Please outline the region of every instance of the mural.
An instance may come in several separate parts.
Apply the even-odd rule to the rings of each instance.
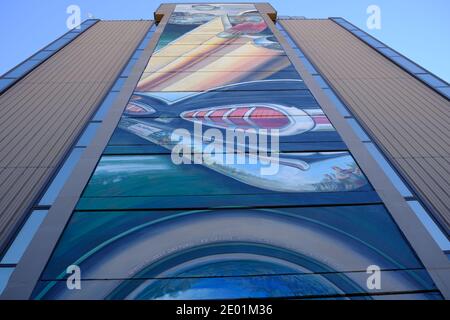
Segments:
[[[376,292],[430,290],[435,288],[382,205],[337,207],[273,209],[252,209],[183,211],[111,212],[79,212],[75,213],[43,274],[41,285],[34,291],[35,298],[44,299],[100,298],[105,299],[202,299],[221,298],[330,296],[367,292],[365,271],[368,264],[377,264],[383,271],[383,288]],[[58,285],[66,277],[65,268],[72,264],[79,265],[83,271],[83,290],[67,290]],[[378,236],[382,228],[384,237]]]
[[[327,192],[366,191],[372,190],[367,181],[350,155],[346,152],[334,153],[302,153],[288,154],[280,156],[278,174],[262,176],[259,169],[263,165],[259,159],[257,164],[231,164],[179,165],[173,164],[169,155],[110,156],[103,156],[91,180],[84,193],[83,197],[102,196],[132,196],[175,195],[232,194],[238,192],[244,193],[302,192]],[[158,184],[158,188],[153,187]]]
[[[111,146],[136,145],[146,145],[150,144],[165,145],[168,150],[173,143],[169,138],[175,128],[184,128],[190,131],[194,130],[194,124],[201,124],[205,130],[212,128],[221,130],[224,137],[227,131],[246,130],[251,129],[258,130],[262,129],[271,130],[276,129],[280,145],[281,151],[296,151],[345,150],[346,146],[322,110],[308,90],[264,91],[268,86],[267,81],[258,81],[250,83],[252,90],[244,90],[249,84],[239,84],[226,87],[221,90],[217,90],[198,93],[172,93],[161,92],[135,93],[126,107],[121,121],[109,144]],[[274,87],[283,86],[289,87],[303,82],[291,80],[275,80],[270,82],[270,86]],[[125,152],[132,153],[133,148],[128,148]],[[156,152],[165,152],[160,147]],[[164,136],[164,142],[157,137]],[[116,150],[120,148],[109,148]]]
[[[409,292],[404,298],[433,299],[441,298],[423,266],[418,260],[330,121],[296,71],[263,18],[253,4],[184,4],[176,6],[140,79],[116,129],[50,259],[33,294],[33,299],[212,299],[268,297],[338,299],[376,299]],[[257,145],[235,139],[240,151],[216,148],[210,153],[204,152],[209,146],[228,142],[227,136],[246,130],[257,132]],[[75,264],[82,269],[82,290],[68,290],[66,268]],[[367,268],[370,264],[379,266],[383,273],[382,289],[367,289]],[[190,149],[197,162],[182,154],[182,163],[175,163],[173,156]],[[275,164],[278,170],[270,175],[261,174],[268,164]],[[279,142],[279,152],[272,152],[271,146]],[[189,139],[173,134],[181,129]],[[234,161],[219,161],[230,156]],[[204,135],[210,129],[215,135]]]
[[[171,91],[175,92],[184,91],[203,91],[231,84],[251,81],[275,79],[300,79],[283,50],[264,20],[253,5],[222,5],[177,5],[175,10],[159,41],[157,49],[150,60],[136,88],[136,92]]]

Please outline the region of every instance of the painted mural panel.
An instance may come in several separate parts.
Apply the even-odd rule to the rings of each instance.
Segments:
[[[331,153],[293,153],[280,155],[278,162],[278,172],[273,175],[261,175],[261,168],[267,165],[260,159],[256,159],[257,164],[249,164],[250,160],[245,160],[244,164],[224,164],[208,159],[202,164],[175,165],[171,159],[170,155],[108,156],[102,158],[82,197],[148,196],[203,195],[223,195],[240,193],[245,194],[284,192],[298,193],[323,192],[370,191],[371,187],[351,156],[346,152],[333,152]],[[218,154],[217,157],[240,156],[232,154]],[[250,157],[247,153],[241,157]]]
[[[345,150],[346,147],[329,120],[308,90],[290,90],[277,92],[265,91],[231,91],[211,91],[199,93],[179,93],[173,94],[165,92],[135,93],[126,107],[118,127],[109,144],[111,146],[157,145],[167,148],[146,148],[147,152],[169,152],[177,142],[169,139],[175,129],[183,128],[194,134],[194,124],[200,124],[205,131],[211,128],[220,130],[224,138],[229,131],[255,129],[278,130],[277,137],[281,146],[281,151]],[[135,153],[134,148],[113,148],[120,153]],[[258,85],[254,82],[253,89]]]
[[[156,51],[151,58],[136,88],[136,92],[169,91],[203,91],[236,83],[276,79],[300,79],[280,45],[262,17],[253,5],[232,5],[218,4],[216,5],[177,5],[165,29],[160,38]]]
[[[425,286],[408,283],[401,286],[396,285],[385,287],[386,291],[380,290],[372,295],[364,286],[367,277],[362,273],[340,273],[334,275],[330,274],[322,275],[313,274],[293,275],[276,275],[265,277],[250,277],[200,278],[136,280],[86,280],[81,283],[83,290],[68,291],[64,281],[55,282],[45,281],[40,281],[33,299],[40,299],[89,300],[93,299],[118,300],[196,300],[277,298],[307,300],[442,300],[442,297],[430,281]],[[407,277],[412,273],[419,277],[428,278],[425,269],[410,272],[402,271],[384,271],[390,277]]]
[[[434,286],[384,208],[380,205],[310,208],[173,211],[123,212],[77,212],[71,220],[42,277],[46,284],[34,292],[37,298],[59,298],[77,293],[58,287],[58,280],[66,279],[65,268],[74,263],[83,269],[85,280],[126,279],[121,281],[97,282],[96,287],[85,283],[83,298],[98,297],[116,299],[193,299],[301,296],[328,296],[368,292],[365,286],[367,265],[376,264],[383,270],[385,286],[377,292],[435,290]],[[383,229],[383,237],[379,236],[379,229]]]
[[[113,135],[86,188],[33,294],[34,299],[210,299],[270,297],[336,299],[358,298],[369,299],[405,292],[426,299],[441,298],[423,266],[418,260],[330,121],[294,68],[279,43],[253,4],[185,4],[177,5],[162,33],[156,50],[150,59]],[[66,290],[66,267],[75,264],[82,268],[82,290]],[[378,265],[383,271],[383,288],[370,291],[366,286],[368,265]],[[236,135],[243,132],[257,133],[240,139]]]

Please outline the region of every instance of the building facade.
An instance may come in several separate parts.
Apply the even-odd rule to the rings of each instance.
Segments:
[[[2,299],[204,299],[269,298],[326,299],[450,299],[449,228],[450,223],[449,92],[448,84],[342,18],[312,19],[279,16],[269,4],[214,4],[162,4],[155,13],[155,21],[111,21],[87,20],[3,76],[0,81],[1,159],[0,242],[0,288]]]

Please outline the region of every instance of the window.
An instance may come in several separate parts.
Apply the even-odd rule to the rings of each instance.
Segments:
[[[17,78],[21,77],[23,75],[34,68],[35,67],[39,64],[40,64],[40,61],[34,60],[27,60],[8,73],[4,75],[4,77]]]
[[[75,148],[68,157],[56,176],[51,183],[44,195],[40,200],[39,205],[44,206],[49,206],[53,204],[64,185],[66,181],[72,172],[81,156],[84,151],[84,148]]]
[[[436,77],[430,74],[417,74],[417,78],[418,77],[422,80],[428,84],[433,87],[443,87],[447,85],[447,84]]]
[[[7,267],[1,267],[0,265],[0,295],[1,295],[5,288],[7,284],[9,279],[13,272],[15,268]]]
[[[8,87],[14,82],[15,82],[15,79],[0,78],[0,91],[1,91]]]
[[[329,89],[324,89],[323,91],[333,103],[341,114],[342,115],[345,117],[350,117],[351,115],[347,109],[337,96],[334,94],[333,90]]]
[[[314,75],[313,77],[316,81],[319,84],[320,88],[324,89],[329,88],[327,84],[323,78],[319,75]]]
[[[44,60],[51,56],[54,52],[55,51],[43,50],[32,56],[31,59],[36,60]]]
[[[426,73],[426,71],[418,66],[414,63],[404,57],[398,56],[400,57],[391,57],[391,59],[399,64],[400,66],[404,68],[408,71],[412,73]]]
[[[42,222],[46,216],[48,212],[47,210],[34,210],[31,214],[4,256],[3,257],[0,263],[3,264],[17,264],[31,241]]]
[[[111,89],[112,92],[116,92],[115,91],[119,92],[123,86],[127,79],[128,78],[120,77],[116,80],[116,81]]]
[[[364,41],[370,45],[371,46],[375,48],[381,48],[386,46],[380,42],[369,36],[360,37],[360,39]]]
[[[310,74],[316,74],[318,73],[314,67],[309,61],[309,60],[304,57],[300,57],[300,59],[303,63],[307,70]]]
[[[391,181],[403,197],[410,197],[413,195],[410,191],[400,178],[397,173],[393,170],[390,164],[389,164],[381,153],[373,143],[365,143],[366,147],[371,154],[385,172],[387,176]]]
[[[394,57],[399,56],[399,54],[393,50],[389,48],[378,48],[378,51],[382,53],[384,55],[388,57]]]
[[[347,119],[348,122],[353,129],[356,134],[360,140],[364,142],[369,141],[370,141],[370,139],[362,128],[357,122],[356,120],[352,118],[353,119]]]
[[[118,92],[110,92],[106,97],[96,113],[93,119],[93,121],[102,121],[114,102],[118,94]]]
[[[55,50],[55,51],[60,49],[66,45],[72,40],[70,39],[64,38],[60,38],[62,39],[57,40],[53,43],[46,47],[45,50]]]
[[[450,251],[450,242],[446,236],[443,233],[436,224],[430,217],[426,211],[421,204],[417,201],[408,201],[408,204],[417,216],[421,221],[430,234],[438,244],[442,251]]]
[[[96,133],[98,128],[100,127],[101,123],[97,123],[96,122],[92,123],[89,123],[76,145],[78,147],[85,147],[89,145],[94,137]]]

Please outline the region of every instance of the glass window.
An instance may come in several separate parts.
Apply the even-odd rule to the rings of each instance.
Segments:
[[[428,231],[439,246],[441,250],[446,251],[450,250],[450,242],[426,211],[421,204],[417,201],[408,201],[408,204],[417,216]]]
[[[4,90],[6,88],[15,81],[17,80],[15,79],[7,79],[3,78],[1,79],[0,80],[0,91]]]
[[[289,36],[286,32],[285,39],[292,48],[297,48],[297,46],[294,42]]]
[[[71,40],[77,37],[80,33],[78,32],[69,32],[62,37],[64,39],[71,39]]]
[[[22,76],[28,72],[41,63],[40,61],[34,60],[27,60],[21,64],[15,68],[15,69],[4,75],[6,77],[17,78]]]
[[[125,76],[125,78],[123,77],[119,77],[116,81],[111,89],[111,91],[120,91],[124,84],[127,79]]]
[[[389,48],[383,47],[385,48],[378,48],[378,51],[382,53],[383,54],[388,57],[392,57],[399,56],[399,54],[393,50]]]
[[[295,53],[298,57],[304,57],[304,55],[302,51],[298,48],[294,48],[296,49],[293,49]]]
[[[153,37],[154,33],[154,31],[150,31],[146,34],[145,39],[151,39]]]
[[[13,272],[15,268],[6,267],[0,267],[0,295],[1,295],[4,289],[5,289],[10,277]]]
[[[400,57],[392,57],[390,58],[408,71],[412,73],[426,73],[426,71],[404,57],[398,56]]]
[[[80,33],[84,31],[90,27],[98,21],[97,19],[88,19],[83,22],[78,26],[72,29],[71,32],[75,32]]]
[[[81,156],[84,151],[84,148],[74,148],[71,153],[48,188],[44,195],[41,199],[39,205],[45,206],[49,206],[53,204],[62,188],[72,172],[79,160]]]
[[[42,50],[44,51],[41,51],[32,56],[31,59],[36,60],[44,60],[51,56],[54,52],[55,51]]]
[[[363,31],[359,30],[355,30],[353,31],[352,32],[352,33],[359,37],[364,37],[368,35]]]
[[[322,89],[329,88],[327,84],[323,78],[319,75],[315,75],[313,76],[316,81]]]
[[[334,93],[331,89],[324,89],[325,94],[327,95],[334,104],[342,116],[347,117],[351,116],[351,115],[345,106],[340,100]]]
[[[123,77],[128,77],[131,73],[134,66],[137,61],[137,59],[132,58],[128,63],[124,69],[121,75]]]
[[[450,98],[450,88],[448,85],[447,87],[437,88],[437,90],[447,97]]]
[[[137,48],[142,50],[146,49],[147,46],[151,40],[151,38],[144,38],[139,47]]]
[[[110,92],[106,97],[96,113],[93,119],[95,121],[102,121],[106,115],[108,111],[114,102],[118,94],[118,92]]]
[[[373,143],[365,143],[366,147],[371,154],[381,167],[384,171],[388,177],[403,197],[411,197],[412,195],[408,188],[400,178],[397,173],[393,170],[391,166],[387,161],[382,154]]]
[[[48,212],[47,210],[34,210],[20,231],[12,244],[9,248],[1,261],[2,264],[17,264],[31,241],[42,222],[46,216]]]
[[[431,86],[436,87],[443,87],[447,85],[447,84],[436,77],[430,74],[417,74],[417,78],[418,77],[425,82]]]
[[[88,19],[84,21],[81,25],[83,27],[87,27],[91,26],[97,22],[99,20],[95,19]]]
[[[58,50],[65,46],[65,45],[71,41],[70,39],[60,38],[62,39],[57,40],[53,43],[46,47],[45,50]]]
[[[360,37],[360,39],[364,41],[370,45],[371,46],[375,48],[381,48],[386,46],[380,42],[369,36]]]
[[[316,74],[318,73],[311,63],[310,64],[309,60],[304,57],[300,57],[300,59],[303,63],[307,70],[310,74]]]
[[[132,57],[132,59],[137,59],[135,60],[139,59],[143,52],[143,50],[136,50]]]
[[[77,143],[76,147],[85,147],[90,144],[95,135],[95,134],[101,123],[94,123],[96,122],[88,124],[82,135]]]
[[[349,23],[344,20],[340,20],[342,21],[338,21],[339,24],[346,29],[350,31],[354,30],[358,30],[357,28],[350,23]]]
[[[360,140],[364,142],[366,141],[370,141],[370,139],[365,132],[362,127],[358,124],[356,120],[352,118],[353,119],[347,119],[348,123],[349,123],[356,134]]]

